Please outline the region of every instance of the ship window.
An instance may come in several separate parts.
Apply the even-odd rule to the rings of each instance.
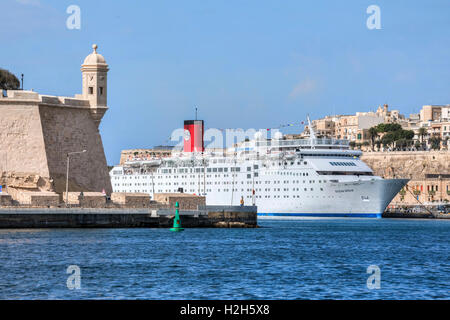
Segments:
[[[247,171],[251,171],[251,167],[247,167]]]
[[[223,168],[218,168],[218,172],[223,172]]]
[[[251,178],[251,174],[247,174],[247,178]]]
[[[213,168],[213,172],[217,172],[217,168]]]

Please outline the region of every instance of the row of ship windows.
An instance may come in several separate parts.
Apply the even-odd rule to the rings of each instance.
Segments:
[[[162,190],[164,189],[160,189],[155,191],[158,193],[165,192],[174,192],[176,193],[180,191],[178,190],[174,190],[168,189]],[[222,192],[239,191],[236,187],[235,189],[222,189],[223,190]],[[303,191],[314,191],[314,188],[303,188]],[[241,189],[241,192],[252,192],[252,189]],[[276,192],[281,192],[281,188],[274,188],[273,191]],[[292,191],[300,191],[301,188],[293,188]],[[284,187],[283,192],[289,191],[289,188],[285,188]],[[195,192],[195,189],[189,189],[189,192]],[[211,192],[214,190],[210,189],[206,189],[207,192]],[[216,192],[221,192],[221,188],[217,189]],[[261,189],[255,189],[255,193],[257,191],[261,191]],[[271,189],[264,189],[264,191],[271,191]],[[320,188],[320,191],[324,191],[323,188]],[[143,192],[147,192],[147,190],[142,190]],[[141,191],[137,190],[134,192],[139,192]],[[133,191],[129,191],[129,192],[133,192]]]
[[[274,196],[269,195],[265,195],[264,198],[267,199],[274,198],[272,199],[288,198],[292,197],[293,198],[301,198],[300,195],[291,195],[293,196],[286,195],[280,196],[282,195],[272,195]],[[125,190],[122,192],[137,193],[141,193],[139,192],[148,193],[148,190]],[[262,199],[262,196],[258,195],[252,196],[254,195],[246,195],[245,197],[248,199],[252,199],[253,197],[257,199]],[[159,190],[156,192],[170,192],[170,190]],[[194,193],[195,191],[196,190],[190,189],[189,192]],[[328,196],[328,198],[336,198],[333,196]],[[305,197],[310,198],[310,195]],[[316,196],[317,199],[320,196]],[[324,195],[323,198],[327,198]],[[210,189],[206,191],[211,191]]]
[[[168,176],[154,176],[155,179],[161,179],[170,178],[177,179],[181,177],[182,178],[202,178],[202,176],[194,175],[180,175],[182,176],[175,175],[173,175]],[[299,173],[291,172],[278,172],[276,173],[267,173],[264,175],[282,175],[303,176],[309,176],[308,172]],[[150,176],[145,176],[136,175],[132,176],[129,176],[129,180],[130,179],[148,179],[152,177]],[[128,178],[125,174],[125,176],[119,177],[113,177],[115,181],[116,180],[122,180],[120,179],[127,180]],[[229,177],[228,173],[223,175],[217,174],[219,175],[214,175],[214,178]],[[254,177],[258,177],[258,173],[254,171]],[[212,178],[213,175],[206,175],[206,178]],[[247,174],[247,178],[251,178],[251,174]],[[234,177],[237,177],[236,173],[235,174],[230,176]]]
[[[158,169],[157,172],[162,173],[175,173],[201,173],[205,172],[205,168],[181,168],[177,169]],[[226,167],[222,168],[222,167],[215,167],[211,168],[206,168],[206,172],[229,172],[227,171],[234,172],[240,172],[242,168],[238,167],[229,167],[231,168]],[[280,166],[289,164],[287,162],[281,163],[283,162],[278,162],[279,167]],[[250,166],[251,167],[246,167],[247,172],[252,171],[252,167]],[[253,170],[257,170],[259,166],[257,165],[253,165]],[[295,161],[291,161],[290,164],[294,166]],[[301,161],[298,161],[297,164],[301,166]],[[307,164],[306,160],[302,163],[307,166]],[[277,163],[273,162],[272,165],[277,165]]]
[[[175,182],[173,184],[169,182],[170,183],[134,183],[134,186],[147,186],[162,185],[184,185],[188,185],[188,183],[187,182],[183,182],[179,183]],[[213,183],[211,182],[206,182],[206,185],[221,185],[219,184],[228,185],[236,185],[239,183],[235,182],[228,182],[226,181],[218,182],[217,181]],[[133,186],[133,183],[115,183],[114,186]],[[296,183],[296,184],[300,183],[300,180],[296,180],[292,181],[286,180],[287,181],[283,181],[282,180],[283,184]],[[200,183],[196,182],[189,182],[189,185],[204,185],[203,181],[200,181]],[[310,184],[313,184],[317,181],[313,180],[308,180],[307,182]],[[318,180],[318,183],[326,183],[326,180]],[[273,181],[273,184],[281,184],[281,181]],[[262,184],[262,181],[255,181],[254,185],[255,184]],[[265,181],[265,184],[269,184],[272,182],[270,181]],[[247,180],[247,184],[252,184],[252,182]],[[302,180],[303,184],[306,184],[306,181],[307,180]],[[243,180],[240,184],[244,184]]]

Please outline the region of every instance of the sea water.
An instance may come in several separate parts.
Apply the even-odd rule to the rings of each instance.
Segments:
[[[450,299],[450,220],[368,219],[302,219],[281,221],[259,220],[260,229],[189,229],[177,233],[161,229],[0,229],[0,299]]]

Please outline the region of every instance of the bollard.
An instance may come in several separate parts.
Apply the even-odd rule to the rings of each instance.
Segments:
[[[179,214],[179,204],[177,201],[175,204],[176,211],[175,209],[175,214],[174,223],[172,228],[170,228],[170,231],[178,232],[180,231],[184,231],[184,228],[181,227],[181,222]]]

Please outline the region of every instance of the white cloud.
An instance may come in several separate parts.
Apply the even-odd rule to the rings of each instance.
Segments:
[[[317,84],[316,80],[307,78],[303,80],[296,84],[289,95],[289,97],[293,99],[313,92],[317,89]]]

